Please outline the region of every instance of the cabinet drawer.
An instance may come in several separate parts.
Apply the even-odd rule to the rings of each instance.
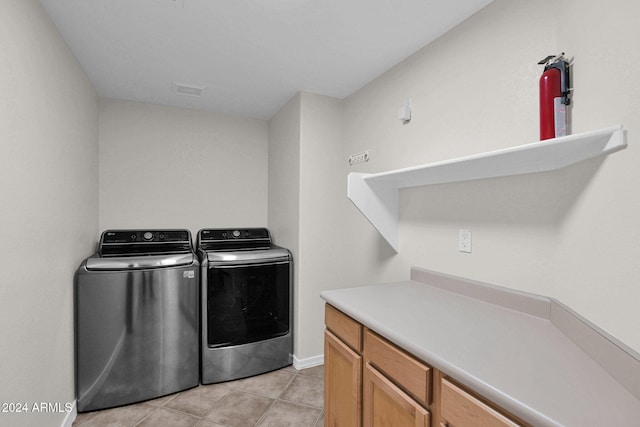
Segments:
[[[430,405],[431,401],[431,368],[415,358],[371,331],[366,330],[364,340],[364,352],[365,358],[374,366],[415,398],[417,401],[426,406]]]
[[[441,416],[443,420],[443,426],[454,427],[474,426],[479,427],[522,427],[522,425],[517,423],[476,398],[447,380],[443,378],[441,381]]]
[[[345,343],[357,352],[362,353],[362,325],[340,311],[328,304],[325,304],[325,327],[331,331]]]

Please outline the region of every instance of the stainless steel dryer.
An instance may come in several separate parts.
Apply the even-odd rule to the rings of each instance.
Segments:
[[[201,382],[205,384],[227,381],[259,374],[284,367],[292,363],[293,340],[292,327],[292,260],[290,252],[286,249],[273,245],[268,230],[263,228],[244,229],[203,229],[198,232],[198,252],[201,262],[201,301],[202,306],[201,351]]]
[[[150,399],[199,385],[199,263],[193,251],[191,236],[189,230],[107,230],[101,236],[97,253],[84,261],[77,271],[75,287],[76,390],[78,413],[112,407]]]

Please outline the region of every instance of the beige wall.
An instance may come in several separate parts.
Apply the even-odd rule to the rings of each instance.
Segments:
[[[277,243],[292,250],[296,261],[296,357],[303,360],[322,353],[322,305],[317,293],[324,289],[408,278],[409,267],[414,265],[556,297],[640,352],[639,319],[636,301],[640,300],[640,232],[639,153],[633,141],[640,128],[640,52],[639,5],[629,0],[595,1],[499,0],[341,102],[314,94],[300,93],[269,122],[114,100],[103,100],[99,109],[96,92],[35,0],[0,1],[0,140],[4,150],[0,160],[0,215],[2,227],[0,298],[2,402],[71,402],[73,398],[73,273],[81,260],[93,250],[98,231],[113,227],[184,227],[193,230],[216,226],[269,225]],[[353,171],[376,172],[537,141],[537,80],[542,69],[535,63],[545,55],[563,50],[574,59],[573,133],[621,124],[628,130],[629,149],[558,172],[404,190],[401,195],[400,250],[395,254],[346,198],[346,173]],[[0,416],[0,425],[61,425],[65,413]],[[467,227],[473,231],[473,254],[457,252],[458,229]],[[395,115],[407,96],[413,98],[413,120],[403,126]],[[346,156],[371,148],[371,162],[346,168]]]
[[[297,265],[300,252],[300,230],[299,226],[300,216],[300,138],[301,115],[300,113],[301,97],[299,93],[287,103],[269,122],[268,183],[268,227],[272,234],[275,243],[290,250],[294,261],[293,276],[294,296],[294,317],[293,321],[294,339],[294,355],[300,335],[299,322],[299,313],[298,288],[300,281],[300,270]]]
[[[342,102],[334,98],[304,92],[301,96],[300,181],[300,248],[296,266],[299,271],[296,297],[297,331],[295,353],[296,357],[303,360],[323,353],[322,340],[318,341],[317,336],[322,337],[324,326],[324,305],[318,294],[324,289],[338,287],[341,281],[342,260],[341,243],[345,237],[342,226],[342,213],[348,203],[344,195],[346,191],[346,182],[343,178],[346,160],[342,155]]]
[[[276,243],[291,249],[294,259],[294,352],[296,365],[301,367],[321,362],[323,325],[323,305],[318,294],[325,289],[340,286],[340,245],[335,245],[342,237],[340,218],[347,204],[345,196],[346,183],[343,179],[345,161],[342,157],[342,102],[334,98],[308,93],[299,93],[269,121],[269,226],[276,238]]]
[[[73,275],[81,260],[92,251],[97,229],[98,205],[97,157],[98,153],[98,99],[93,87],[36,0],[2,0],[0,5],[0,144],[2,151],[0,158],[0,259],[2,273],[0,279],[0,402],[28,403],[29,413],[12,414],[0,413],[0,426],[61,426],[67,414],[57,412],[31,413],[33,404],[43,402],[63,405],[74,401],[73,312]]]
[[[297,258],[299,246],[299,208],[300,198],[299,194],[300,166],[300,94],[289,101],[269,122],[268,175],[268,226],[273,235],[276,244],[286,247],[292,252],[295,258]]]
[[[535,62],[549,54],[564,51],[574,59],[574,103],[572,111],[574,133],[623,124],[628,131],[629,149],[557,172],[417,188],[401,191],[400,253],[394,254],[353,205],[347,208],[343,217],[351,239],[344,239],[344,286],[407,278],[412,265],[556,297],[636,350],[640,350],[639,315],[640,229],[636,224],[640,214],[640,154],[634,141],[640,130],[640,54],[636,43],[640,38],[639,5],[631,0],[597,1],[497,1],[344,100],[345,155],[371,148],[372,161],[353,167],[349,171],[377,172],[537,141],[538,137],[537,79],[543,70]],[[473,234],[473,254],[463,254],[458,251],[458,229],[469,228]],[[405,126],[396,118],[397,111],[407,97],[413,97],[413,120]]]
[[[100,189],[100,230],[111,228],[189,228],[195,241],[197,231],[202,228],[247,227],[258,227],[267,225],[267,179],[268,121],[171,107],[102,98],[100,109]]]
[[[636,350],[640,351],[640,311],[637,306],[640,299],[640,228],[637,223],[640,216],[640,98],[640,51],[636,42],[640,39],[640,4],[630,0],[619,0],[603,3],[591,0],[587,3],[573,0],[565,2],[561,17],[565,25],[558,25],[558,44],[576,56],[574,83],[575,88],[574,123],[575,130],[586,130],[621,123],[627,130],[629,148],[591,166],[586,166],[573,172],[574,182],[579,180],[583,190],[579,193],[564,219],[558,245],[556,268],[555,295]]]

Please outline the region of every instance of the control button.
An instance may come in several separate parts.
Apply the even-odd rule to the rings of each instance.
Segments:
[[[132,234],[130,237],[132,241],[135,241],[137,239],[137,235],[136,234]]]
[[[233,233],[232,233],[235,238],[241,237],[240,236],[241,234],[239,230],[234,230]]]
[[[153,239],[153,234],[150,232],[145,232],[143,235],[144,240],[146,240],[148,241]]]

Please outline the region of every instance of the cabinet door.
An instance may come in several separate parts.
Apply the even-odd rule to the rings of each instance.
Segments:
[[[325,409],[324,422],[325,427],[361,427],[361,421],[362,357],[356,353],[329,331],[325,331],[324,358],[324,401]]]
[[[430,416],[428,411],[411,398],[371,365],[367,364],[364,370],[363,395],[363,419],[365,427],[430,427]]]

